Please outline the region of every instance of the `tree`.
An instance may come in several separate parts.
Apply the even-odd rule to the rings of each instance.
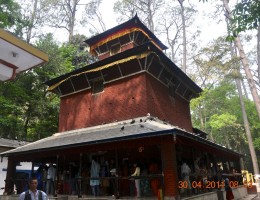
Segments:
[[[85,42],[83,41],[87,39],[86,36],[77,34],[73,36],[71,42],[65,46],[69,47],[69,46],[71,47],[71,51],[67,53],[69,53],[69,57],[73,58],[72,59],[72,64],[76,70],[77,69],[83,67],[90,63],[92,63],[99,60],[98,59],[98,58],[90,54],[87,50],[87,46]]]
[[[240,32],[247,30],[258,29],[258,28],[260,24],[260,1],[258,0],[243,0],[239,3],[237,3],[233,12],[232,26],[234,27],[236,27],[232,30],[236,37]]]
[[[224,79],[211,87],[211,89],[206,89],[203,93],[198,99],[192,100],[191,105],[192,115],[192,119],[193,125],[208,133],[209,133],[209,139],[220,144],[222,144],[241,153],[247,152],[246,137],[245,139],[243,124],[240,111],[239,106],[239,100],[237,94],[235,85],[232,79],[225,77]]]
[[[258,71],[258,78],[260,81],[260,26],[258,26],[257,41],[257,57]]]
[[[0,121],[0,132],[2,137],[7,137],[11,139],[27,140],[31,141],[49,136],[56,132],[57,132],[58,124],[59,98],[54,94],[47,92],[47,86],[43,84],[46,81],[70,71],[74,68],[70,61],[66,61],[66,57],[63,57],[65,50],[59,47],[57,43],[54,40],[52,35],[48,34],[48,35],[40,37],[35,46],[49,55],[50,62],[22,73],[18,75],[16,79],[6,82],[0,84],[0,100],[2,104],[0,105],[2,117]]]
[[[5,28],[9,30],[12,30],[13,33],[18,36],[21,36],[21,31],[19,27],[23,26],[23,25],[25,22],[22,18],[20,5],[13,0],[5,0],[0,2],[0,28]]]
[[[240,147],[238,141],[240,141],[241,134],[241,130],[242,128],[240,124],[236,122],[238,121],[237,120],[236,116],[232,115],[229,113],[225,113],[218,115],[219,114],[215,114],[210,117],[209,123],[210,127],[214,130],[215,136],[216,141],[221,144],[225,143],[225,146],[229,148],[230,150],[233,146],[234,149],[238,149]],[[231,147],[231,143],[235,143],[232,145]]]
[[[21,5],[22,7],[22,16],[26,23],[21,27],[20,28],[23,33],[23,37],[25,38],[26,42],[30,43],[32,39],[38,39],[36,38],[43,34],[43,28],[42,28],[45,24],[45,22],[49,20],[51,18],[50,14],[52,10],[52,6],[51,1],[47,0],[33,0],[27,1],[29,0],[24,0],[23,4]]]
[[[170,54],[169,52],[168,56],[172,61],[177,63],[178,62],[177,57],[178,52],[180,49],[181,44],[178,42],[181,38],[181,34],[182,26],[180,18],[180,9],[175,7],[168,7],[170,8],[165,11],[165,15],[162,16],[161,19],[158,24],[160,31],[159,29],[160,34],[162,34],[166,36],[166,40],[170,49]]]
[[[184,0],[178,0],[179,3],[181,8],[181,17],[182,25],[182,29],[183,39],[182,37],[183,43],[183,57],[182,68],[184,72],[185,73],[186,73],[186,69],[187,55],[187,44],[186,40],[187,42],[186,33],[186,21],[184,11],[185,11],[183,3],[184,3]]]
[[[246,74],[246,76],[250,89],[251,93],[255,103],[259,118],[260,120],[260,98],[259,98],[255,82],[253,76],[249,67],[249,63],[242,44],[240,39],[237,35],[234,39],[236,47],[238,50],[244,70]],[[223,6],[225,10],[225,15],[228,20],[232,20],[232,14],[228,4],[228,0],[223,0]]]
[[[169,53],[167,52],[170,59],[176,63],[178,63],[184,72],[186,73],[187,71],[184,63],[187,63],[188,60],[190,60],[190,54],[185,50],[181,50],[181,47],[186,46],[186,47],[182,49],[190,48],[193,53],[193,43],[194,39],[189,39],[196,35],[189,34],[188,29],[192,23],[196,14],[196,10],[191,7],[183,7],[183,11],[178,4],[174,4],[172,3],[166,4],[162,10],[164,10],[164,15],[162,15],[158,21],[158,25],[156,26],[156,30],[162,38],[166,38],[166,41],[169,47]],[[185,42],[183,39],[184,35],[186,37]],[[184,17],[185,22],[181,21]],[[184,31],[183,25],[185,25],[185,29]],[[184,33],[185,30],[185,35]]]
[[[246,110],[242,92],[241,85],[241,75],[239,71],[239,67],[236,67],[234,71],[234,76],[238,92],[241,108],[242,115],[243,119],[243,122],[247,138],[252,161],[254,170],[254,173],[257,174],[259,173],[259,169],[257,159],[255,150],[254,146],[251,132]],[[230,47],[231,51],[231,57],[234,58],[236,57],[235,53],[234,48],[231,43]],[[236,61],[235,65],[237,63]]]
[[[128,3],[128,1],[122,0],[124,1],[119,0],[114,3],[114,8],[113,8],[115,13],[119,13],[120,15],[117,20],[120,22],[126,21],[127,20],[133,18],[136,14],[137,13],[135,3]],[[131,1],[134,2],[133,0]]]
[[[67,38],[69,42],[74,34],[74,29],[76,25],[77,20],[76,19],[77,10],[78,6],[80,6],[83,4],[80,4],[80,0],[50,0],[51,5],[51,9],[49,11],[49,17],[50,17],[48,21],[46,21],[46,25],[50,27],[53,27],[61,29],[65,29],[68,33],[69,37]]]
[[[193,56],[194,63],[195,74],[192,74],[191,76],[195,82],[199,84],[202,88],[205,88],[210,89],[213,85],[217,84],[223,80],[227,74],[231,71],[233,66],[232,66],[230,62],[230,58],[227,56],[229,51],[229,45],[225,40],[223,37],[219,37],[210,43],[204,48],[199,51],[198,50],[198,54]]]
[[[102,15],[99,9],[100,5],[102,2],[102,0],[91,0],[85,7],[85,11],[86,15],[84,16],[82,21],[80,22],[83,24],[91,25],[90,32],[94,34],[106,31],[106,26],[103,20]],[[96,22],[98,22],[98,24],[101,28],[101,32],[100,30],[95,23]]]
[[[163,5],[164,4],[164,0],[120,0],[116,2],[114,7],[114,11],[121,14],[122,15],[124,15],[133,17],[133,12],[136,12],[139,16],[144,22],[150,30],[151,31],[154,33],[155,31],[154,19],[157,12],[158,13],[160,9]]]
[[[233,34],[231,38],[238,36],[238,34],[244,31],[249,30],[257,30],[257,54],[258,74],[258,78],[260,81],[260,1],[258,0],[242,0],[240,3],[236,4],[235,8],[232,13],[233,14],[233,18],[231,19],[230,32]]]
[[[18,4],[12,0],[7,0],[5,1],[1,1],[0,6],[0,28],[11,27],[15,25],[19,19],[20,18],[20,14],[19,10],[20,8]]]

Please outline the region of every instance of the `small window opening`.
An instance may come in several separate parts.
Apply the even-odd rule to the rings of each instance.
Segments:
[[[104,88],[103,80],[95,80],[97,81],[93,81],[92,84],[92,94],[96,94],[101,92],[105,89]]]
[[[121,47],[120,43],[119,43],[112,45],[110,48],[110,54],[113,55],[121,52]]]

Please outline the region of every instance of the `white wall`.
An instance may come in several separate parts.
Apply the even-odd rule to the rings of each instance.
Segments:
[[[4,191],[4,189],[1,189],[5,187],[5,181],[4,181],[6,178],[7,160],[8,158],[7,157],[3,157],[2,160],[2,162],[0,162],[0,195],[2,195]]]
[[[3,157],[2,160],[2,162],[0,162],[0,195],[2,195],[4,191],[4,189],[1,189],[5,187],[5,180],[6,178],[8,158],[7,157]],[[32,166],[32,163],[30,162],[20,162],[21,166],[17,166],[16,169],[19,170],[31,170]]]

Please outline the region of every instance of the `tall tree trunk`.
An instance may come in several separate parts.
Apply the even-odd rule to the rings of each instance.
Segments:
[[[183,34],[183,60],[182,67],[185,74],[186,72],[186,63],[187,57],[186,59],[187,54],[186,51],[187,53],[186,48],[187,44],[186,39],[186,26],[185,19],[184,8],[183,4],[184,0],[178,0],[180,4],[181,8],[181,12],[182,24],[183,28],[182,26]]]
[[[244,94],[246,99],[249,99],[248,92],[247,92],[245,84],[243,79],[242,78],[241,82],[243,88]],[[240,76],[242,77],[242,75]]]
[[[259,174],[259,168],[257,160],[257,158],[255,150],[253,143],[252,135],[251,134],[250,127],[247,115],[245,108],[245,106],[242,94],[241,81],[240,79],[236,78],[235,81],[236,81],[236,85],[238,90],[240,102],[243,119],[244,125],[245,130],[248,142],[250,152],[253,166],[254,174]]]
[[[240,40],[239,36],[238,35],[235,39],[235,44],[239,52],[239,53],[243,67],[245,71],[247,80],[249,85],[252,96],[255,104],[259,119],[260,119],[260,98],[259,98],[255,82],[254,81],[253,76],[249,67],[249,64],[248,59],[244,51],[243,46]],[[223,4],[226,14],[225,12],[225,16],[229,19],[228,20],[232,19],[232,16],[231,11],[228,4],[228,0],[223,0]]]
[[[237,77],[241,77],[243,76],[238,76],[236,75],[240,74],[239,67],[236,67],[234,72],[235,76],[235,80],[239,96],[240,103],[243,120],[245,130],[248,142],[249,148],[253,166],[254,174],[259,174],[259,169],[258,165],[257,158],[254,146],[249,123],[246,111],[243,97],[241,83],[241,79]],[[235,49],[232,44],[230,44],[231,56],[233,58],[237,57]]]
[[[151,6],[151,1],[149,1],[151,0],[147,1],[148,17],[148,23],[150,31],[154,33],[154,29],[153,16]]]
[[[32,35],[32,30],[34,26],[34,23],[36,16],[38,1],[39,0],[34,0],[33,8],[30,20],[30,24],[29,24],[27,33],[26,38],[26,42],[29,43],[30,43],[30,42]]]
[[[67,3],[67,9],[70,13],[69,12],[70,17],[69,22],[69,28],[68,26],[69,32],[69,42],[71,42],[71,40],[74,34],[74,30],[76,14],[76,9],[78,2],[78,0],[72,0],[72,5],[70,4],[70,0]]]
[[[260,83],[260,25],[258,26],[257,39],[257,57],[258,71],[258,80]]]
[[[200,122],[200,126],[202,130],[205,130],[204,121],[202,110],[202,106],[200,104],[199,106],[199,114]]]

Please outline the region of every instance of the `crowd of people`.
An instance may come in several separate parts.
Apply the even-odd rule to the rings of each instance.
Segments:
[[[215,189],[218,190],[226,190],[226,199],[229,200],[235,199],[232,192],[232,186],[230,186],[230,181],[238,185],[242,185],[243,183],[242,174],[238,173],[234,167],[227,166],[227,163],[222,163],[207,162],[203,159],[198,157],[192,162],[188,161],[184,159],[182,161],[179,165],[179,177],[180,183],[179,187],[181,195],[185,195],[189,196],[192,195],[206,192],[210,192]]]
[[[135,162],[129,163],[128,159],[124,159],[117,164],[114,159],[106,160],[103,158],[93,155],[90,162],[83,162],[81,170],[78,163],[72,162],[65,166],[61,166],[57,169],[55,163],[44,164],[39,167],[35,174],[38,180],[38,189],[44,191],[48,195],[60,194],[79,195],[91,195],[96,196],[105,195],[112,195],[118,199],[120,195],[127,196],[136,196],[136,197],[156,195],[157,196],[161,181],[160,177],[161,171],[160,162],[151,159],[148,163],[137,160]]]

